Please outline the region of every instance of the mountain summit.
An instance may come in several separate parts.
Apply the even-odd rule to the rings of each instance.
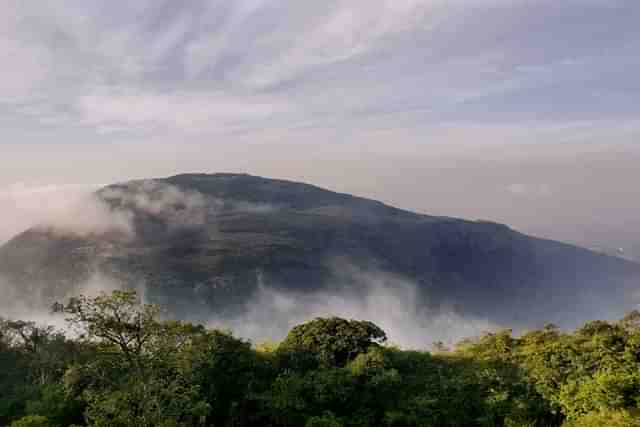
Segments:
[[[526,326],[545,319],[570,327],[588,318],[617,316],[634,305],[632,297],[640,275],[640,265],[566,244],[527,236],[497,223],[423,215],[391,207],[380,202],[338,193],[307,184],[240,174],[186,174],[163,179],[135,181],[105,187],[65,219],[25,231],[0,248],[0,275],[10,282],[16,297],[49,302],[83,291],[96,277],[111,283],[144,288],[145,298],[162,304],[178,316],[195,317],[209,313],[239,312],[262,286],[297,295],[347,287],[356,292],[365,285],[357,272],[390,276],[416,287],[416,298],[426,307],[447,307],[497,322]]]

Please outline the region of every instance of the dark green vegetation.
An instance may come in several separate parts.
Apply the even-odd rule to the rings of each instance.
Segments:
[[[311,185],[238,174],[191,174],[156,180],[132,182],[110,186],[96,193],[114,217],[131,219],[132,235],[116,230],[97,228],[94,232],[38,228],[26,231],[0,248],[0,279],[8,280],[18,297],[33,303],[36,295],[46,302],[82,293],[82,286],[96,273],[120,283],[144,284],[146,298],[164,306],[178,318],[199,322],[209,319],[212,312],[221,316],[241,313],[261,285],[286,292],[303,293],[323,292],[335,286],[357,293],[369,283],[356,272],[386,273],[414,285],[418,291],[417,306],[452,306],[466,315],[516,327],[540,326],[541,318],[570,329],[593,317],[600,318],[630,310],[636,302],[631,298],[640,270],[637,264],[552,241],[533,238],[495,223],[422,215],[394,208],[379,202],[332,192]],[[83,205],[77,213],[77,222],[84,224],[94,211]]]
[[[299,426],[303,427],[372,426],[583,426],[640,427],[640,313],[634,311],[619,322],[591,321],[570,335],[551,325],[515,338],[508,330],[461,342],[454,350],[432,353],[385,347],[386,334],[373,323],[335,318],[317,319],[295,327],[281,344],[254,347],[228,333],[184,322],[161,320],[157,306],[140,304],[134,292],[120,291],[95,298],[79,297],[54,308],[65,315],[76,336],[70,340],[53,329],[24,322],[3,320],[0,324],[0,426],[20,427],[82,426]]]

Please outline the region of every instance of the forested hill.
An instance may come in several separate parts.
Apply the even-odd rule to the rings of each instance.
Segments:
[[[416,214],[367,199],[337,193],[306,184],[239,174],[189,174],[160,179],[128,182],[104,188],[65,221],[27,230],[0,248],[0,276],[9,282],[16,298],[48,303],[81,292],[85,284],[96,276],[127,286],[144,284],[145,295],[181,318],[206,318],[211,312],[228,313],[242,311],[260,286],[297,294],[311,293],[338,287],[354,289],[367,285],[357,272],[392,276],[417,288],[420,305],[443,306],[496,323],[523,326],[535,324],[543,319],[571,327],[594,316],[608,318],[632,308],[640,270],[639,265],[556,242],[529,237],[500,224]]]

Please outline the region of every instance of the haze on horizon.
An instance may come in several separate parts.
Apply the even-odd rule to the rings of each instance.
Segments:
[[[302,181],[379,200],[418,212],[503,222],[526,232],[587,245],[603,243],[622,247],[639,245],[640,119],[640,3],[632,0],[539,0],[386,0],[310,2],[255,0],[174,2],[140,1],[130,4],[94,1],[21,2],[10,0],[0,2],[0,208],[0,243],[69,204],[78,196],[107,183],[187,172],[241,172]]]

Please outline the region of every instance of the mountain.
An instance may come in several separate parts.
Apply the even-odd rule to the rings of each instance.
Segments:
[[[640,269],[638,264],[566,244],[530,237],[500,224],[418,214],[359,197],[337,193],[306,184],[239,174],[186,174],[163,179],[136,181],[108,186],[63,220],[25,231],[0,248],[0,275],[11,284],[12,297],[51,302],[84,290],[92,280],[109,281],[143,288],[147,299],[165,305],[169,311],[184,317],[203,317],[211,313],[240,312],[262,286],[298,295],[349,287],[355,292],[364,284],[359,272],[396,278],[417,288],[417,301],[426,307],[443,307],[503,324],[532,325],[544,320],[571,326],[586,319],[616,316],[633,307]]]

